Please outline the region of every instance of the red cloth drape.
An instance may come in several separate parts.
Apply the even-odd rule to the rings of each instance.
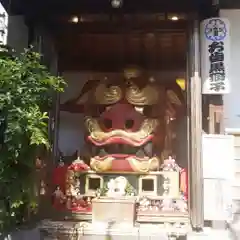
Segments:
[[[180,189],[183,193],[185,199],[188,200],[188,176],[187,169],[182,169],[180,173]]]
[[[67,169],[68,171],[68,166],[64,165],[65,166],[60,166],[56,167],[53,171],[53,183],[56,187],[58,185],[63,192],[65,192],[66,177]]]

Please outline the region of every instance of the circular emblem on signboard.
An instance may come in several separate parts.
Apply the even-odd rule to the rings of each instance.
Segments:
[[[215,18],[217,19],[210,19],[206,25],[205,28],[205,35],[208,40],[215,41],[220,41],[224,40],[227,34],[227,30],[225,22],[221,19]]]

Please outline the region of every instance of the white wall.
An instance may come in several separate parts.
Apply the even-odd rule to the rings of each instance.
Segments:
[[[230,75],[231,93],[223,96],[224,102],[224,120],[225,128],[240,128],[240,10],[235,9],[235,10],[220,10],[220,16],[226,18],[230,21],[230,40],[231,44],[230,61]]]
[[[83,118],[82,114],[74,114],[66,112],[60,112],[60,116],[59,139],[58,143],[59,149],[65,155],[72,155],[76,150],[80,150],[83,145]],[[81,91],[83,85],[86,81],[88,79],[88,75],[76,73],[66,72],[62,74],[68,84],[64,93],[61,94],[60,98],[60,102],[63,103],[68,100],[77,97]]]

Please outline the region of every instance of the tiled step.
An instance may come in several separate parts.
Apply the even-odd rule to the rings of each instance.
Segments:
[[[233,209],[232,209],[234,214],[240,214],[240,200],[233,200]]]
[[[232,188],[233,200],[240,200],[240,186],[233,186]]]
[[[235,146],[234,149],[234,155],[235,159],[240,159],[240,146]]]
[[[234,153],[235,158],[234,165],[234,174],[233,189],[233,204],[234,212],[239,212],[240,214],[240,135],[236,135],[234,139],[235,151],[235,155]]]
[[[234,176],[233,185],[234,186],[239,186],[240,188],[240,172],[235,172]]]
[[[235,136],[234,140],[234,144],[237,148],[237,146],[240,147],[240,136]]]
[[[234,164],[234,170],[236,173],[240,173],[240,157],[239,159],[235,159]]]

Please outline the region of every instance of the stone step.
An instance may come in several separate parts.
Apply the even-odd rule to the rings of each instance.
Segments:
[[[232,190],[232,196],[233,200],[240,200],[240,186],[237,186],[233,185]]]
[[[234,147],[234,159],[239,159],[240,157],[240,146],[236,146],[238,147]]]
[[[103,224],[93,224],[85,222],[80,223],[62,222],[57,222],[45,221],[42,226],[40,226],[42,234],[44,237],[43,239],[50,235],[53,236],[69,236],[74,233],[76,237],[80,237],[75,239],[88,240],[105,240],[107,239],[116,240],[125,238],[131,240],[143,240],[147,239],[156,240],[160,239],[163,240],[169,240],[169,235],[173,234],[181,236],[186,236],[191,229],[190,224],[185,225],[175,224],[137,224],[133,227],[129,225],[121,224],[123,225],[112,225],[107,227]],[[66,238],[59,238],[62,239]]]
[[[236,147],[240,147],[240,137],[239,136],[235,136],[234,139],[234,146]]]
[[[236,159],[238,158],[235,158],[234,163],[234,170],[236,173],[240,173],[240,158]]]
[[[232,209],[234,214],[240,214],[240,198],[239,200],[235,199],[237,200],[233,200],[233,206],[232,204],[233,208]]]

